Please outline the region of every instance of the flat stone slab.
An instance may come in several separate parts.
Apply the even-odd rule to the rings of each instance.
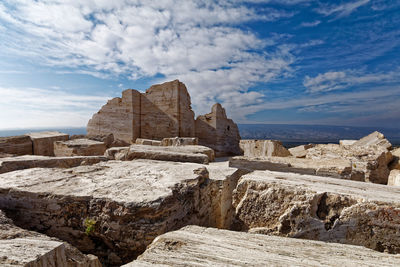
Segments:
[[[400,188],[383,185],[299,174],[267,171],[256,171],[245,175],[241,178],[233,195],[233,205],[237,211],[233,229],[292,237],[365,246],[383,252],[400,253]]]
[[[161,141],[161,146],[177,146],[194,145],[198,145],[198,138],[196,137],[174,137],[172,138],[163,138]]]
[[[42,169],[38,168],[11,172],[0,175],[0,206],[13,216],[14,221],[25,228],[40,231],[67,241],[85,253],[98,255],[106,265],[118,265],[129,262],[145,250],[146,246],[156,237],[168,231],[175,230],[189,224],[206,225],[222,225],[227,224],[225,212],[233,212],[232,204],[220,206],[222,187],[225,179],[233,178],[237,180],[238,176],[232,177],[237,169],[229,168],[226,172],[216,167],[210,167],[210,172],[201,164],[145,160],[135,160],[133,161],[108,161],[89,166],[83,166],[67,169]],[[230,196],[224,196],[225,201]]]
[[[44,132],[36,132],[25,134],[29,136],[32,141],[33,145],[33,154],[36,155],[50,156],[54,156],[54,148],[53,143],[56,141],[66,141],[69,139],[69,135],[67,134],[62,133],[54,131],[48,131]]]
[[[0,137],[0,154],[24,155],[32,155],[33,153],[32,146],[32,142],[29,136],[23,136]]]
[[[0,211],[0,265],[12,267],[17,266],[76,266],[101,267],[99,260],[94,255],[84,255],[75,248],[57,239],[48,237],[42,234],[22,229],[14,225],[11,220],[6,217],[2,211]]]
[[[66,156],[86,156],[103,155],[107,148],[105,143],[102,142],[83,138],[81,139],[77,139],[65,141],[58,141],[54,142],[54,154],[59,157]]]
[[[75,167],[81,165],[89,165],[97,163],[101,161],[105,161],[108,159],[103,156],[86,156],[64,157],[56,157],[40,156],[32,155],[30,156],[8,157],[4,158],[0,158],[0,174],[3,173],[19,170],[33,168],[66,168]]]
[[[400,256],[384,254],[361,247],[355,246],[289,238],[262,235],[193,226],[188,226],[177,231],[167,233],[156,238],[144,253],[137,260],[125,265],[125,267],[146,266],[270,266],[393,266],[400,266]]]

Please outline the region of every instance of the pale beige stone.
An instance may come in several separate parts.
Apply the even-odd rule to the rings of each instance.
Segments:
[[[363,247],[298,239],[238,232],[193,226],[188,226],[176,231],[167,233],[157,237],[142,255],[136,260],[123,267],[168,266],[196,266],[200,267],[223,266],[302,266],[306,267],[313,266],[372,266],[400,266],[400,255],[383,254]]]
[[[238,180],[234,169],[216,168],[208,171],[203,164],[168,162],[145,160],[135,160],[133,161],[110,161],[88,166],[82,166],[69,169],[42,169],[38,168],[7,173],[0,175],[0,208],[6,208],[13,217],[13,221],[26,228],[34,228],[48,235],[57,237],[70,243],[85,253],[90,253],[100,256],[104,265],[120,265],[131,261],[145,250],[146,246],[158,235],[192,224],[213,226],[227,224],[226,214],[232,207],[227,204],[219,205],[219,199],[232,203],[228,196],[222,197],[218,195],[225,191],[221,186],[228,183],[223,180],[230,179]],[[89,235],[85,234],[86,228],[85,221],[91,219],[93,227]]]
[[[23,136],[0,137],[0,154],[22,155],[32,155],[33,153],[32,146],[32,142],[29,136]]]
[[[392,145],[391,144],[385,137],[383,134],[377,131],[374,132],[364,137],[352,144],[352,146],[359,146],[363,147],[368,146],[379,146],[387,149],[391,149]]]
[[[393,157],[392,161],[389,166],[390,170],[394,170],[395,169],[400,170],[400,148],[397,148],[393,150],[392,149],[391,153]]]
[[[233,205],[236,209],[236,220],[233,228],[240,230],[247,230],[251,232],[262,233],[291,237],[365,246],[383,252],[400,253],[400,237],[397,232],[400,227],[400,188],[383,185],[307,175],[291,173],[264,171],[256,171],[245,175],[240,179],[233,196]]]
[[[392,170],[391,170],[388,180],[388,185],[391,186],[400,186],[400,170],[396,169]]]
[[[58,141],[54,142],[54,153],[56,157],[75,156],[90,156],[103,155],[106,150],[106,143],[88,139],[73,139],[75,140],[62,141]]]
[[[305,158],[307,154],[307,150],[315,146],[314,144],[308,144],[306,145],[302,145],[291,148],[288,149],[291,155],[297,158]]]
[[[33,154],[35,155],[50,156],[54,156],[54,147],[53,143],[56,141],[66,141],[69,139],[69,135],[64,133],[48,131],[49,132],[36,132],[26,134],[31,138],[33,145]]]
[[[290,156],[291,154],[282,144],[280,141],[274,140],[240,140],[240,147],[243,151],[244,152],[244,156],[249,157],[270,157],[274,156],[283,157]]]
[[[129,147],[114,147],[107,149],[104,155],[107,159],[112,160],[126,160],[126,156],[127,156],[129,151]]]
[[[163,146],[176,146],[193,145],[198,145],[198,138],[196,137],[174,137],[172,138],[163,138],[160,145]]]
[[[352,145],[359,140],[339,140],[339,145],[344,146]]]
[[[214,150],[217,157],[227,156],[234,155],[238,155],[242,153],[239,146],[240,137],[238,128],[236,124],[230,119],[228,119],[224,108],[218,103],[214,104],[210,113],[204,115],[198,116],[195,122],[195,128],[196,130],[195,135],[199,140],[199,144],[205,146],[212,148]]]
[[[135,142],[136,144],[143,145],[159,146],[161,145],[161,141],[157,140],[146,139],[142,138],[137,138]]]
[[[103,156],[86,156],[64,157],[56,157],[40,156],[32,155],[30,156],[22,156],[6,158],[0,158],[0,173],[10,172],[13,171],[32,168],[68,168],[77,166],[82,165],[88,165],[98,163],[98,162],[107,160],[107,158]]]

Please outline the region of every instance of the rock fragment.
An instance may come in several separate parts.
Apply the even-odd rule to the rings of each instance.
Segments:
[[[32,155],[33,153],[32,146],[32,142],[29,136],[23,136],[0,137],[0,154],[22,155]]]
[[[56,141],[66,141],[69,139],[69,135],[64,133],[47,131],[49,132],[35,132],[27,134],[27,136],[29,136],[32,141],[33,145],[33,154],[35,155],[50,156],[54,156],[54,148],[53,143]]]
[[[58,141],[54,142],[54,153],[56,157],[80,156],[90,156],[103,155],[107,148],[105,143],[88,139],[73,139],[75,140],[62,141]]]
[[[307,154],[307,150],[315,146],[315,144],[308,144],[306,145],[302,145],[291,148],[288,149],[291,155],[297,158],[305,158]]]
[[[163,146],[179,146],[194,145],[198,145],[198,138],[196,137],[175,137],[173,138],[163,138],[160,145]]]
[[[385,137],[383,134],[377,131],[374,132],[368,135],[353,143],[352,146],[359,146],[363,147],[368,146],[377,146],[382,147],[387,149],[391,149],[392,145],[391,144]]]
[[[396,169],[392,170],[391,170],[388,180],[388,186],[400,186],[400,170]]]
[[[282,144],[280,141],[274,140],[240,140],[240,147],[243,151],[245,157],[273,157],[271,156],[283,157],[290,156],[291,154]]]

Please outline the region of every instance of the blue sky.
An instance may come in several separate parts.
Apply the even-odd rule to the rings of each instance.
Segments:
[[[91,0],[84,1],[64,0],[1,0],[0,5],[0,129],[16,128],[85,126],[90,117],[111,97],[120,96],[123,89],[131,88],[143,91],[153,84],[178,79],[186,84],[191,95],[196,116],[208,112],[214,102],[220,102],[235,121],[241,123],[323,124],[334,125],[400,127],[400,1],[362,0],[335,1],[287,0],[216,1],[194,0],[127,1]]]

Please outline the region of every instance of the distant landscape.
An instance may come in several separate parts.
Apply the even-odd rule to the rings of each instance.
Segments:
[[[395,146],[400,146],[400,129],[394,128],[372,127],[331,126],[327,125],[300,125],[278,124],[238,124],[240,134],[242,139],[267,139],[280,140],[287,147],[291,147],[302,144],[311,143],[337,143],[342,139],[358,139],[369,134],[374,131],[378,131],[384,134],[387,139]],[[24,134],[29,132],[48,131],[58,131],[73,135],[86,134],[86,128],[82,127],[83,128],[57,128],[35,129],[0,130],[0,136],[11,136]]]

